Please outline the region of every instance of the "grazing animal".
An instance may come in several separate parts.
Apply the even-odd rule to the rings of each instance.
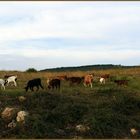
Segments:
[[[67,76],[66,75],[62,76],[64,75],[60,76],[57,76],[58,79],[62,80],[66,80],[67,78]]]
[[[14,83],[14,86],[17,86],[17,82],[16,84],[17,79],[17,75],[13,76],[11,76],[6,79],[6,82],[8,86],[10,82],[11,84],[11,82]]]
[[[75,84],[80,84],[84,78],[85,77],[68,77],[66,80],[70,82],[70,85]]]
[[[34,91],[34,87],[37,87],[37,92],[39,90],[39,86],[43,89],[44,89],[41,83],[41,79],[40,78],[36,78],[36,79],[29,80],[26,87],[25,88],[26,92],[27,92],[29,88],[31,91]]]
[[[101,84],[105,84],[105,78],[100,78],[100,80],[99,80]]]
[[[110,74],[103,74],[105,75],[101,75],[100,77],[106,79],[110,78]]]
[[[53,89],[55,88],[58,89],[56,88],[60,89],[61,82],[60,79],[55,79],[49,80],[48,78],[47,82],[48,86],[49,89]]]
[[[12,76],[15,76],[13,75],[5,75],[4,78],[6,79]]]
[[[7,80],[0,79],[1,90],[3,88],[5,91],[5,86],[7,82],[5,81]]]
[[[85,76],[84,79],[84,85],[85,87],[90,85],[91,89],[92,88],[93,76],[92,74],[89,74]]]
[[[128,85],[128,80],[114,80],[114,82],[118,85]]]

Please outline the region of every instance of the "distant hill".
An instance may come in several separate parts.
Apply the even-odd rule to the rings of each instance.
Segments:
[[[126,68],[131,68],[140,67],[140,66],[127,66],[119,65],[107,64],[103,64],[101,65],[90,65],[82,66],[68,67],[64,67],[52,68],[41,70],[39,71],[44,72],[42,71],[51,72],[57,72],[72,71],[86,71],[95,70],[99,70],[104,69],[102,70],[107,69],[111,69]]]

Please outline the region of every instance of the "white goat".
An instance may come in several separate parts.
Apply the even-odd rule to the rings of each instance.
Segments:
[[[100,83],[103,84],[105,84],[105,78],[100,77],[102,78],[100,78]]]
[[[12,82],[13,82],[15,86],[17,86],[16,79],[17,81],[17,76],[12,76],[8,77],[6,81],[7,83],[8,84]]]
[[[0,79],[0,84],[2,89],[2,86],[5,91],[5,87],[6,81],[2,79]]]

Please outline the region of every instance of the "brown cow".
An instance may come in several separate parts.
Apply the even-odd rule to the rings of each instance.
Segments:
[[[110,74],[103,74],[105,75],[101,75],[100,77],[106,79],[110,78]]]
[[[92,88],[93,76],[92,74],[89,74],[85,76],[84,79],[84,85],[85,87],[89,85],[90,85],[91,89]]]
[[[128,80],[114,80],[114,82],[118,85],[128,85]]]
[[[51,80],[47,80],[48,87],[49,89],[53,89],[55,88],[58,89],[56,88],[60,89],[60,85],[61,83],[60,79],[53,79]]]
[[[84,78],[85,77],[67,77],[66,80],[70,82],[70,85],[75,84],[80,84]]]
[[[61,75],[63,76],[57,76],[58,79],[62,80],[66,80],[67,78],[67,76],[65,75]]]

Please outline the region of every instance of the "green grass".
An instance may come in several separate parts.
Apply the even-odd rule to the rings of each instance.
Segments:
[[[30,91],[26,93],[24,89],[25,81],[20,81],[18,87],[6,87],[6,91],[0,90],[0,101],[1,105],[0,112],[2,112],[4,108],[8,106],[17,107],[21,109],[29,112],[29,116],[25,124],[26,125],[18,125],[16,128],[12,129],[5,128],[6,123],[0,117],[0,138],[74,138],[78,136],[84,138],[140,138],[140,85],[140,78],[133,76],[128,76],[127,75],[114,77],[117,79],[130,79],[128,86],[124,87],[118,86],[111,81],[107,81],[106,85],[101,85],[97,82],[93,83],[93,87],[92,89],[88,87],[86,88],[82,85],[74,85],[70,87],[68,83],[63,81],[62,86],[60,91],[56,90],[48,90],[44,82],[45,89],[37,92],[32,92]],[[83,124],[89,126],[90,130],[84,133],[77,132],[74,127],[79,124]],[[27,100],[22,103],[18,101],[18,96],[22,96],[20,95],[26,96]],[[130,132],[130,128],[136,128],[138,131],[137,135],[133,136]]]

